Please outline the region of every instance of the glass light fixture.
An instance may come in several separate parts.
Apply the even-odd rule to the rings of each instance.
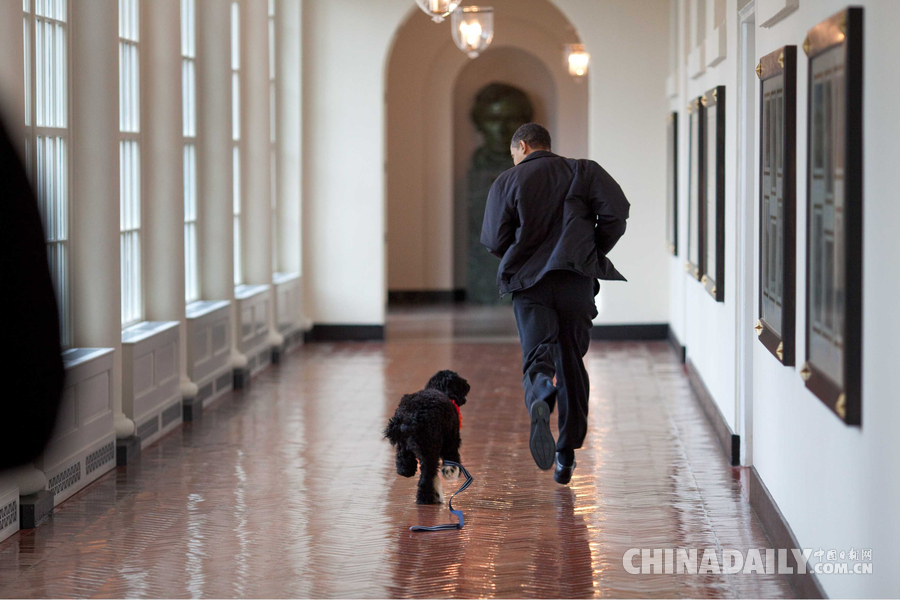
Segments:
[[[587,75],[590,56],[586,51],[583,44],[570,44],[566,46],[566,61],[570,75],[577,78],[581,78]]]
[[[444,18],[452,13],[460,5],[460,0],[416,0],[416,2],[421,9],[432,18],[435,23],[439,23],[443,22]]]
[[[493,38],[494,31],[493,16],[493,7],[466,6],[455,10],[452,14],[451,18],[453,39],[457,46],[471,58],[475,58],[489,46]]]

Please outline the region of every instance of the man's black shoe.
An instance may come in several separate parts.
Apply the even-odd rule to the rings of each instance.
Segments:
[[[537,466],[543,470],[549,470],[553,465],[554,460],[555,444],[549,423],[550,413],[549,405],[544,401],[538,400],[531,406],[530,413],[531,418],[530,449]]]
[[[568,484],[571,480],[574,469],[576,465],[576,462],[573,457],[571,465],[567,465],[563,464],[563,459],[560,455],[560,453],[556,453],[554,480],[558,483],[564,485]]]

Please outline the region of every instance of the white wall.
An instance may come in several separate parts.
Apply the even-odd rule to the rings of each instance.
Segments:
[[[896,319],[895,299],[900,297],[900,278],[891,274],[893,263],[885,260],[896,247],[896,233],[900,227],[900,207],[897,202],[900,123],[895,108],[900,91],[896,68],[900,55],[894,24],[900,21],[900,3],[871,1],[854,2],[865,7],[864,140],[864,199],[863,402],[861,427],[847,427],[806,388],[797,367],[784,367],[754,339],[752,357],[752,461],[803,547],[842,550],[872,548],[875,573],[868,575],[819,575],[827,595],[834,597],[896,597],[900,592],[900,501],[900,442],[896,436],[900,415],[896,399],[900,378],[895,363],[900,351],[900,320]],[[680,94],[670,105],[681,112],[680,194],[681,204],[680,257],[669,259],[672,324],[725,417],[735,425],[735,327],[752,328],[754,322],[737,323],[735,313],[736,175],[739,156],[737,150],[737,8],[729,1],[727,17],[727,59],[695,81],[686,78],[684,68],[678,76]],[[685,275],[687,122],[684,107],[689,99],[718,84],[727,85],[726,178],[726,303],[715,304],[701,286]],[[805,361],[805,278],[807,59],[801,48],[808,29],[848,5],[840,0],[800,0],[799,9],[771,27],[756,29],[756,59],[788,43],[798,46],[797,173],[797,366]],[[686,0],[679,0],[679,26],[683,35]],[[747,282],[756,298],[756,262]],[[757,10],[767,10],[776,0],[756,0]],[[754,198],[753,215],[758,213],[758,199]],[[755,258],[759,246],[751,246]]]
[[[827,593],[832,597],[853,596],[897,597],[900,593],[900,438],[896,434],[900,421],[896,392],[900,387],[900,375],[895,362],[900,353],[900,322],[896,315],[896,300],[900,295],[900,282],[895,264],[884,259],[896,251],[900,219],[900,207],[897,203],[900,123],[896,110],[900,87],[897,71],[900,55],[895,26],[900,20],[900,2],[857,1],[852,4],[865,6],[864,81],[863,383],[862,428],[847,427],[806,388],[796,369],[782,367],[757,343],[754,352],[754,463],[803,546],[828,549],[873,548],[874,574],[862,577],[834,575],[820,578]],[[807,94],[807,59],[801,48],[807,29],[848,5],[837,0],[802,1],[800,9],[772,28],[757,30],[757,52],[762,56],[789,42],[798,45],[797,178],[797,344],[798,366],[805,360],[805,266]]]
[[[303,101],[304,105],[304,266],[307,315],[316,323],[384,323],[385,277],[385,75],[392,36],[412,9],[406,0],[386,0],[376,3],[359,0],[309,0],[304,3]],[[589,156],[604,165],[621,183],[633,205],[629,232],[611,256],[630,283],[608,283],[600,294],[600,320],[610,323],[667,321],[667,292],[664,256],[646,249],[660,240],[664,230],[664,171],[650,166],[664,164],[664,130],[655,125],[664,118],[667,39],[667,5],[666,0],[585,2],[578,0],[557,0],[555,4],[574,26],[594,57],[594,70],[589,82]],[[449,38],[449,30],[439,34]]]
[[[557,4],[575,26],[592,57],[592,76],[589,82],[590,106],[589,158],[596,160],[619,182],[632,205],[627,232],[609,256],[629,282],[604,282],[597,300],[599,312],[597,322],[606,323],[668,322],[668,273],[664,254],[657,251],[665,245],[665,136],[667,55],[668,5],[667,1],[606,0],[602,2],[585,2],[581,0],[559,0]]]
[[[672,285],[670,306],[674,333],[687,349],[687,356],[702,375],[704,383],[730,426],[736,431],[736,351],[735,320],[738,287],[735,275],[736,222],[737,124],[737,15],[735,6],[727,14],[727,50],[725,60],[712,67],[705,67],[705,73],[694,79],[685,61],[679,61],[681,68],[678,74],[679,96],[670,100],[670,109],[679,112],[679,196],[679,254],[675,257],[668,254],[660,242],[653,247],[666,256]],[[724,302],[716,302],[701,283],[687,274],[684,267],[687,256],[688,239],[689,145],[689,116],[685,110],[689,102],[718,85],[725,85],[726,142],[725,171],[725,261]],[[696,48],[696,32],[692,26],[691,39],[691,47]],[[685,36],[685,18],[678,18],[681,31]]]

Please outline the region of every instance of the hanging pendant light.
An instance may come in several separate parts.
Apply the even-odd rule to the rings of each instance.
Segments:
[[[471,58],[475,58],[489,46],[493,38],[494,31],[493,18],[493,7],[466,6],[455,10],[452,14],[451,18],[453,39],[457,46]]]
[[[566,63],[568,67],[569,74],[576,78],[582,78],[587,75],[590,56],[586,51],[583,44],[570,44],[566,46]]]
[[[459,5],[461,0],[416,0],[416,2],[421,9],[432,18],[435,23],[440,23],[444,21],[444,18],[451,14]]]

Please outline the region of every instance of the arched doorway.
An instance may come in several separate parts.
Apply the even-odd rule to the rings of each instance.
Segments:
[[[453,45],[447,25],[436,25],[420,12],[413,11],[397,32],[386,68],[387,206],[387,275],[389,292],[407,292],[434,299],[449,299],[464,286],[466,269],[460,253],[461,230],[457,199],[460,177],[464,180],[468,161],[480,142],[467,116],[467,94],[477,93],[480,83],[498,80],[530,91],[538,120],[544,120],[554,138],[554,151],[571,156],[586,156],[588,143],[588,85],[569,76],[563,60],[563,45],[580,41],[571,24],[550,0],[499,0],[495,3],[495,37],[491,48],[476,60],[469,59]]]

